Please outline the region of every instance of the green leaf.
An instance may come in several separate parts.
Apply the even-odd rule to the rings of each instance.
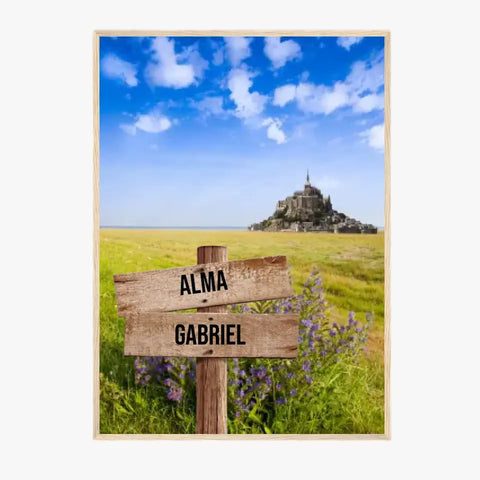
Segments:
[[[248,418],[252,420],[256,423],[260,425],[263,425],[263,423],[260,417],[256,414],[257,406],[258,405],[255,405],[248,415]]]
[[[115,404],[115,410],[120,414],[124,414],[128,415],[129,413],[124,407],[119,404]]]
[[[184,420],[185,417],[184,416],[180,411],[179,409],[175,409],[175,412],[178,418],[182,420]]]
[[[127,400],[128,399],[124,399],[124,403],[125,405],[128,409],[129,410],[133,413],[135,413],[135,411],[133,407]]]

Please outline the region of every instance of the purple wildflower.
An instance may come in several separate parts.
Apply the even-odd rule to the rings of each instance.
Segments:
[[[172,401],[179,402],[182,398],[182,394],[183,392],[181,387],[175,388],[174,389],[173,387],[169,389],[167,393],[167,398]]]
[[[309,319],[304,319],[306,320],[302,320],[302,324],[308,328],[312,327],[313,324],[311,320]]]

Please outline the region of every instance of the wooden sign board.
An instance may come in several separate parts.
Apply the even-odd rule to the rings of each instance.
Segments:
[[[186,267],[135,273],[114,275],[115,289],[119,317],[128,317],[132,314],[144,312],[163,312],[255,301],[287,297],[294,293],[290,284],[285,256],[274,256],[236,261],[200,264]]]
[[[125,333],[125,355],[146,356],[215,357],[292,358],[297,356],[298,332],[298,316],[291,314],[249,314],[203,313],[141,313],[127,318]]]
[[[126,318],[125,335],[125,355],[142,356],[197,357],[197,433],[227,433],[227,357],[277,358],[292,358],[298,355],[298,316],[289,314],[228,314],[226,305],[230,304],[289,297],[294,293],[289,280],[286,256],[275,256],[227,262],[227,248],[218,246],[202,246],[197,249],[198,265],[146,272],[114,275],[118,315]],[[171,311],[191,309],[198,308],[197,313],[163,313]]]

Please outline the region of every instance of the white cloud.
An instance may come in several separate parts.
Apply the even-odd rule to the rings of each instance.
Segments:
[[[354,113],[366,113],[384,108],[384,95],[381,90],[384,84],[384,74],[383,53],[368,62],[357,62],[353,64],[350,72],[344,81],[338,81],[333,86],[319,85],[303,81],[296,85],[289,84],[277,88],[274,92],[273,105],[283,106],[291,101],[295,100],[299,109],[305,113],[322,114],[328,115],[338,109],[345,107],[351,107]]]
[[[337,41],[337,45],[338,45],[349,51],[352,46],[359,43],[363,40],[363,37],[338,37]]]
[[[263,111],[267,97],[257,92],[250,92],[250,89],[253,84],[251,78],[254,74],[243,68],[238,68],[230,71],[228,79],[228,87],[231,92],[230,97],[236,104],[235,116],[245,119],[257,116]]]
[[[367,143],[373,148],[379,151],[384,151],[384,139],[385,131],[384,124],[379,124],[368,129],[364,131],[360,132],[360,136],[364,138]]]
[[[167,117],[163,115],[157,111],[153,111],[147,114],[140,114],[136,116],[136,121],[132,124],[120,124],[121,129],[128,134],[132,135],[136,134],[137,130],[141,130],[148,133],[159,133],[169,129],[172,125],[172,121]]]
[[[290,60],[301,57],[301,50],[299,44],[292,40],[281,41],[280,37],[265,37],[265,45],[264,50],[265,54],[270,60],[274,69],[277,69],[282,67]]]
[[[355,112],[366,113],[371,112],[371,111],[384,108],[384,94],[369,94],[364,96],[357,99],[353,105],[353,109]]]
[[[299,109],[307,113],[321,113],[328,115],[337,109],[348,105],[349,101],[348,88],[341,82],[337,82],[333,87],[329,87],[322,85],[316,85],[309,83],[300,83],[296,90],[296,99]]]
[[[130,135],[135,135],[136,133],[136,129],[135,125],[127,124],[120,124],[119,127],[126,133]]]
[[[194,75],[196,79],[202,79],[204,71],[208,68],[208,63],[200,54],[198,50],[198,44],[193,44],[193,45],[186,47],[177,57],[179,61],[183,61],[189,63],[193,67]]]
[[[242,61],[247,58],[251,55],[250,45],[251,39],[243,37],[225,37],[226,51],[227,56],[229,60],[233,67],[239,66]]]
[[[102,73],[109,78],[120,80],[130,87],[138,86],[138,80],[136,77],[137,73],[137,69],[135,65],[123,60],[114,54],[109,54],[102,58],[101,67]]]
[[[321,107],[324,113],[328,115],[337,109],[349,104],[349,95],[348,88],[340,82],[336,82],[333,88],[326,88],[324,93],[321,99]]]
[[[134,124],[136,128],[144,131],[150,133],[159,133],[163,131],[167,130],[171,127],[172,123],[167,117],[160,114],[154,113],[144,114],[138,116],[137,120]]]
[[[201,56],[196,45],[190,46],[183,50],[179,55],[175,54],[175,45],[174,40],[169,40],[164,37],[158,37],[152,40],[151,49],[151,60],[148,64],[145,70],[145,75],[148,82],[153,86],[160,86],[176,88],[184,88],[196,83],[203,77],[203,71],[207,68],[208,64]]]
[[[303,71],[300,77],[300,79],[302,82],[306,82],[308,80],[310,73],[308,71],[304,71],[304,73]]]
[[[214,52],[212,61],[214,65],[218,65],[217,66],[222,64],[224,60],[224,53],[223,49],[219,49]]]
[[[227,84],[228,88],[231,92],[230,97],[236,105],[234,113],[237,117],[242,119],[245,124],[252,128],[258,129],[266,126],[267,137],[279,144],[286,143],[286,136],[282,129],[282,121],[277,118],[268,117],[263,119],[261,115],[268,97],[255,91],[250,91],[253,84],[251,78],[255,75],[244,67],[231,70],[229,75]]]
[[[288,84],[281,87],[276,88],[274,92],[274,96],[273,103],[274,105],[283,107],[284,106],[291,101],[295,99],[296,95],[296,86],[292,84]]]
[[[368,62],[363,61],[358,61],[353,64],[350,72],[345,81],[349,86],[352,91],[358,94],[367,91],[375,92],[382,86],[384,85],[384,61],[383,53]]]
[[[223,97],[219,96],[213,96],[209,97],[206,97],[200,101],[192,103],[193,106],[207,115],[219,115],[223,114],[227,112],[223,107]]]
[[[213,52],[212,63],[217,66],[223,64],[224,60],[224,47],[219,42],[211,41],[210,44],[211,48]]]
[[[282,122],[278,119],[269,117],[262,121],[262,126],[267,126],[267,137],[272,140],[276,141],[277,144],[281,144],[286,142],[286,138],[285,133],[281,130]]]

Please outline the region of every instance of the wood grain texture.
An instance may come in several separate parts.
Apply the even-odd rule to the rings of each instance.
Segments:
[[[391,439],[384,434],[378,434],[366,433],[364,434],[267,434],[208,434],[202,435],[201,440],[213,440],[217,441],[221,440],[236,441],[255,441],[259,440],[270,441],[310,441],[314,440],[323,441],[386,441]],[[185,441],[183,440],[199,441],[198,435],[192,434],[134,434],[99,434],[95,437],[97,440],[110,441],[134,440],[137,441],[155,441],[159,440],[170,441]]]
[[[196,372],[197,389],[196,418],[196,434],[227,434],[227,367],[226,360],[222,358],[198,358]]]
[[[196,361],[196,433],[204,435],[207,434],[228,434],[227,411],[227,361],[223,358],[206,358],[198,357]],[[220,246],[203,246],[197,248],[197,264],[203,264],[225,262],[228,260],[228,251],[226,247]],[[196,313],[227,313],[227,305],[219,305],[203,308],[199,308]]]
[[[391,202],[390,198],[391,184],[391,171],[390,166],[391,146],[390,142],[391,134],[390,130],[391,120],[390,100],[391,88],[390,77],[391,79],[391,56],[390,33],[386,32],[384,36],[385,68],[384,76],[385,80],[385,111],[384,115],[385,127],[385,217],[384,239],[385,251],[384,261],[385,281],[384,287],[385,303],[385,311],[384,316],[385,320],[384,341],[384,364],[385,392],[384,394],[385,402],[384,406],[385,410],[385,434],[388,440],[391,438],[390,401],[390,343],[391,296],[390,277],[391,268],[390,264],[391,252],[391,231],[390,216]]]
[[[99,393],[99,382],[100,354],[99,350],[100,336],[99,316],[100,312],[99,306],[100,272],[99,250],[100,240],[99,211],[99,144],[99,70],[99,39],[98,35],[94,35],[93,40],[93,131],[93,197],[94,210],[93,211],[93,242],[94,246],[93,259],[93,293],[94,303],[93,307],[94,357],[93,366],[94,396],[93,400],[94,404],[93,428],[94,432],[94,438],[97,438],[100,433],[100,425],[99,408],[100,404]]]
[[[135,273],[114,275],[116,297],[119,317],[126,317],[131,314],[143,312],[160,312],[212,306],[288,297],[294,293],[289,281],[287,265],[285,256],[274,256],[229,262],[214,262],[207,265],[199,265],[169,269]],[[181,295],[181,276],[185,274],[188,280],[192,274],[196,279],[196,287],[200,286],[200,277],[202,273],[214,272],[215,279],[220,269],[223,273],[229,289],[191,294],[185,293]]]
[[[342,30],[335,29],[325,30],[302,30],[296,29],[266,30],[250,30],[246,29],[240,30],[233,30],[216,29],[214,30],[96,30],[95,34],[100,37],[109,36],[132,36],[139,37],[146,36],[185,36],[189,37],[198,36],[218,36],[222,37],[237,36],[261,37],[266,36],[292,36],[305,37],[312,36],[316,37],[321,36],[359,36],[363,37],[378,36],[385,36],[389,34],[389,31],[383,30],[362,30],[358,29]]]
[[[216,357],[287,358],[297,357],[298,329],[298,316],[291,314],[247,314],[213,313],[142,313],[137,316],[127,318],[125,333],[125,355],[138,356]],[[224,345],[207,344],[203,345],[180,345],[175,342],[175,327],[180,324],[185,326],[185,334],[189,325],[193,325],[197,333],[199,323],[208,326],[235,325],[240,325],[240,339],[246,344]],[[236,327],[230,330],[235,333],[231,336],[231,341],[238,341]]]

